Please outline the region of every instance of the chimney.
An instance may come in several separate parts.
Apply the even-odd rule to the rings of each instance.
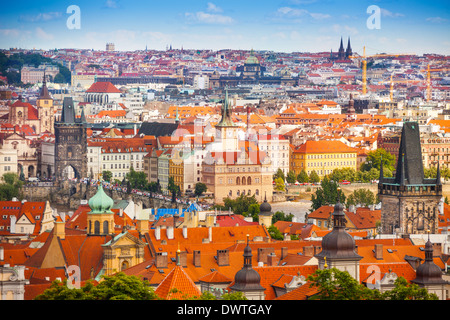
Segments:
[[[160,269],[161,268],[167,268],[168,264],[168,259],[167,252],[157,252],[156,255],[155,264],[156,268]]]
[[[281,257],[280,259],[282,260],[287,256],[288,252],[288,248],[286,247],[282,247],[281,250]]]
[[[224,249],[222,250],[217,250],[217,262],[218,266],[229,266],[229,253],[228,249]]]
[[[149,214],[150,213],[141,211],[141,213],[140,211],[136,220],[136,226],[139,233],[143,234],[148,233],[149,229]]]
[[[180,265],[180,266],[185,267],[187,267],[187,252],[185,251],[180,251],[182,252],[177,252],[176,255],[177,255],[177,259],[179,259]]]
[[[62,240],[66,239],[65,238],[65,223],[63,222],[55,222],[54,225],[53,234],[58,237]]]
[[[194,250],[193,253],[193,263],[195,267],[201,267],[201,251],[197,250]]]
[[[158,224],[158,226],[156,226],[155,231],[155,239],[159,241],[161,238],[161,228]]]
[[[375,244],[374,252],[375,254],[375,258],[378,260],[382,260],[383,258],[383,245],[381,244]]]
[[[0,261],[4,261],[4,248],[2,247],[0,247]]]
[[[168,226],[166,230],[166,234],[169,241],[170,240],[174,238],[174,230],[173,226]]]
[[[312,246],[307,246],[303,247],[303,255],[306,256],[314,256],[315,249],[314,246],[310,245]]]
[[[275,253],[274,252],[270,253],[267,257],[267,265],[270,266],[274,266],[278,265],[279,260]]]
[[[187,226],[183,226],[182,231],[183,236],[186,240],[188,236],[188,233]]]
[[[208,227],[208,237],[210,244],[212,241],[212,227],[210,227],[212,226]]]
[[[14,234],[15,232],[16,234],[16,230],[15,229],[17,217],[13,215],[11,215],[10,218],[10,233]]]
[[[267,260],[268,255],[272,253],[274,253],[274,248],[258,248],[258,254],[257,261],[259,262],[268,263]]]

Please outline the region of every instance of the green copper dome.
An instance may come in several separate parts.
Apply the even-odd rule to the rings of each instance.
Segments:
[[[111,208],[113,207],[114,203],[113,199],[107,195],[103,189],[102,184],[100,184],[98,188],[97,193],[90,199],[88,203],[90,208],[91,208],[91,213],[95,214],[96,213],[112,213]]]
[[[252,48],[249,58],[248,56],[245,62],[245,64],[259,64],[259,60],[257,58],[254,54],[254,52]]]

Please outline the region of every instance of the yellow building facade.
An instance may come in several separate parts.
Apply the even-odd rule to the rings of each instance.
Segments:
[[[297,176],[304,169],[309,176],[313,170],[322,178],[326,175],[331,174],[336,169],[351,168],[357,171],[357,149],[349,147],[340,141],[332,141],[325,140],[321,141],[307,141],[294,150],[292,156],[292,168]]]

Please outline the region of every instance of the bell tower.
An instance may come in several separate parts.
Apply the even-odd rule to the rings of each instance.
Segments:
[[[87,221],[88,227],[87,234],[92,236],[95,235],[107,235],[114,234],[114,214],[111,210],[114,204],[113,199],[108,196],[103,189],[102,182],[100,182],[96,194],[90,199],[88,203],[91,210],[87,215],[88,216]]]
[[[36,104],[39,116],[40,124],[38,134],[46,131],[54,133],[54,108],[53,99],[50,95],[46,83],[46,76],[44,70],[43,83],[39,96],[36,102]]]
[[[238,151],[238,135],[237,137],[238,128],[232,120],[231,115],[231,111],[228,98],[228,90],[226,87],[225,92],[225,97],[224,101],[222,105],[222,115],[221,119],[217,125],[215,126],[217,130],[217,141],[221,141],[222,147],[221,145],[222,152],[233,152]]]

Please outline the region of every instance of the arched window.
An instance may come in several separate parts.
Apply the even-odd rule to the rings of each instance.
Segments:
[[[103,232],[104,234],[108,234],[109,232],[109,225],[108,221],[104,221],[103,224]]]
[[[240,194],[240,192],[241,191],[237,190],[237,196],[241,195]]]
[[[95,221],[94,224],[94,234],[98,235],[99,233],[100,235],[100,223],[99,221]]]
[[[249,197],[251,194],[251,190],[249,188],[248,193]]]
[[[124,270],[128,268],[129,266],[129,265],[128,261],[123,261],[121,265],[121,270]]]
[[[242,177],[242,185],[245,185],[246,183],[246,178],[244,177]]]
[[[247,185],[251,185],[252,184],[251,177],[248,177],[247,180]]]
[[[240,177],[237,177],[236,180],[236,184],[239,185],[240,185]]]
[[[255,191],[255,195],[257,195],[258,197],[259,193],[259,189],[256,189]]]

